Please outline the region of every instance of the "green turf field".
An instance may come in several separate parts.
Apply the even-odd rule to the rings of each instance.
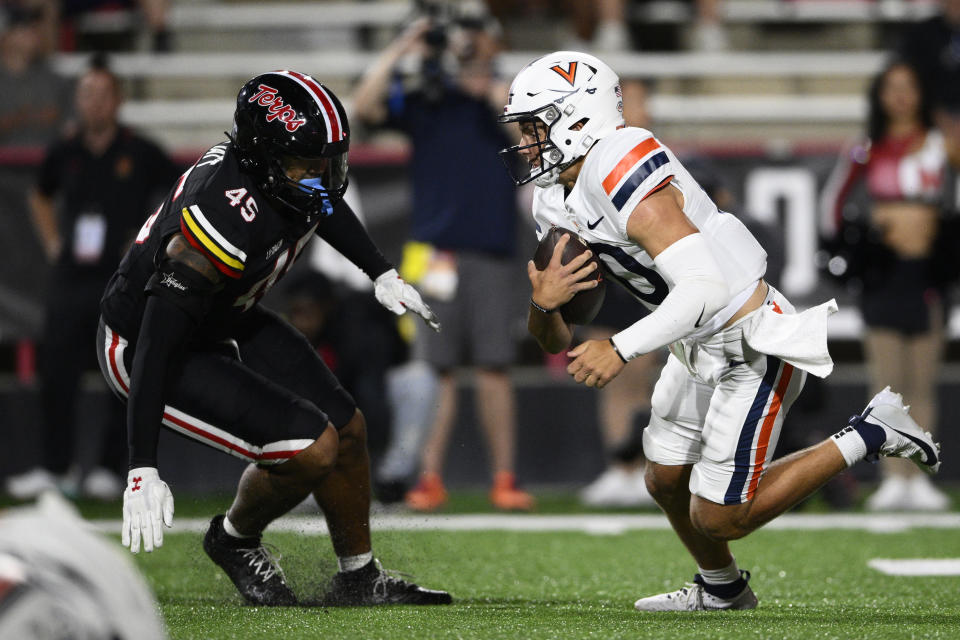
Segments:
[[[600,535],[571,531],[377,531],[374,536],[375,549],[386,567],[407,571],[422,585],[447,589],[456,597],[454,606],[427,608],[330,609],[326,608],[262,609],[245,606],[225,576],[201,553],[199,532],[168,535],[162,551],[136,558],[157,595],[172,638],[208,639],[235,638],[664,638],[675,640],[687,638],[960,638],[960,577],[892,577],[867,567],[870,558],[960,558],[960,530],[931,527],[884,534],[859,530],[761,530],[733,547],[741,566],[754,572],[752,583],[761,603],[756,611],[684,614],[638,614],[631,607],[637,597],[676,588],[692,577],[694,567],[671,532],[659,529]],[[265,541],[277,545],[290,584],[301,598],[317,597],[336,566],[326,536],[267,531]],[[179,517],[200,510],[185,504]]]

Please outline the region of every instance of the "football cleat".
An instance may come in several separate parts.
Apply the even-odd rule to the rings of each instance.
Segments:
[[[203,547],[208,556],[225,571],[241,594],[250,604],[262,606],[297,606],[297,599],[285,582],[285,576],[279,565],[280,556],[270,551],[261,541],[260,537],[250,538],[235,538],[227,534],[223,527],[224,515],[217,515],[213,519],[203,541]]]
[[[934,441],[930,433],[921,429],[908,413],[909,407],[904,406],[900,394],[892,392],[888,386],[873,397],[862,414],[851,418],[850,425],[857,429],[867,444],[868,452],[866,459],[874,462],[879,456],[896,457],[910,459],[922,470],[930,475],[936,473],[940,466],[940,445]]]
[[[326,606],[367,606],[404,604],[411,605],[436,605],[449,604],[453,601],[451,595],[444,591],[426,589],[402,579],[392,572],[383,569],[378,560],[375,559],[360,569],[348,572],[339,572],[333,576],[331,586],[322,603]]]
[[[701,611],[724,610],[742,610],[753,609],[757,607],[758,601],[749,584],[745,585],[742,591],[732,598],[722,598],[709,593],[705,590],[706,586],[700,574],[695,574],[694,583],[689,583],[684,587],[676,591],[643,598],[636,601],[634,606],[639,611],[647,612],[660,611]],[[742,579],[748,583],[750,578],[750,571],[741,570]]]

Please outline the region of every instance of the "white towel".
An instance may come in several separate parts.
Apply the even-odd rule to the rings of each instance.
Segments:
[[[833,362],[827,347],[827,318],[838,310],[837,302],[833,299],[797,314],[780,314],[770,305],[765,305],[747,320],[743,329],[744,339],[750,347],[758,352],[774,356],[816,376],[824,378],[830,374],[833,368]]]

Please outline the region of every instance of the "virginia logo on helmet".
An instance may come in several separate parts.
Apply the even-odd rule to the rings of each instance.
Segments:
[[[591,54],[572,51],[559,51],[541,57],[526,65],[517,75],[512,83],[503,115],[498,118],[501,123],[517,123],[521,133],[520,144],[501,150],[500,154],[517,185],[533,181],[542,188],[555,184],[562,172],[588,153],[597,141],[624,125],[618,75],[606,64]]]
[[[568,82],[572,87],[575,83],[575,78],[577,70],[577,61],[570,61],[566,70],[562,69],[559,65],[553,65],[550,69],[558,74]]]

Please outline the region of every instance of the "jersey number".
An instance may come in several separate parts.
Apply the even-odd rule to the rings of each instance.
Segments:
[[[253,221],[257,214],[258,210],[258,205],[252,196],[249,196],[241,207],[240,211],[241,215],[245,221],[249,222]],[[235,207],[240,206],[247,194],[247,190],[244,188],[226,190],[225,194],[231,206]]]
[[[658,306],[663,302],[669,292],[669,288],[666,282],[659,273],[643,265],[628,254],[621,248],[601,243],[589,243],[591,248],[597,253],[609,256],[625,269],[645,279],[654,289],[649,292],[644,292],[632,285],[628,280],[613,273],[608,269],[607,275],[616,280],[635,296],[651,305]]]
[[[149,216],[139,231],[135,241],[137,244],[141,244],[145,242],[149,236],[153,225],[161,212],[161,206],[156,212]]]

